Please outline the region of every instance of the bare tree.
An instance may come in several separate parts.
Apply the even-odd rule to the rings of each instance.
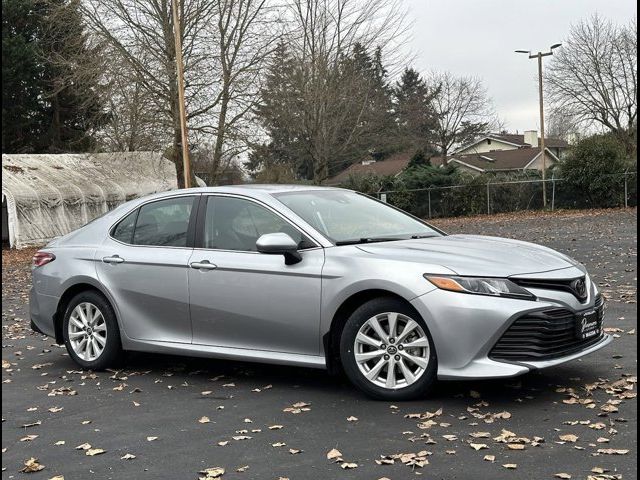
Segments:
[[[215,183],[220,173],[226,171],[232,160],[247,149],[246,118],[255,108],[258,98],[258,90],[263,67],[273,50],[279,37],[278,31],[274,29],[274,11],[266,6],[266,0],[219,0],[215,2],[217,19],[214,34],[218,44],[217,60],[219,65],[219,89],[215,102],[217,119],[214,127],[206,125],[200,128],[201,132],[211,130],[215,137],[210,172],[210,182]]]
[[[432,101],[433,109],[437,118],[434,143],[440,150],[444,165],[448,164],[448,155],[452,148],[472,140],[480,134],[485,133],[494,126],[497,120],[491,101],[480,79],[472,77],[457,77],[449,72],[442,73],[431,73],[430,82],[436,93]]]
[[[625,26],[619,26],[595,14],[589,19],[572,26],[568,39],[553,57],[546,74],[546,89],[554,110],[561,111],[563,115],[569,115],[586,128],[599,126],[615,135],[624,144],[628,155],[635,155],[637,143],[637,23],[635,19]]]
[[[357,47],[371,47],[390,56],[399,54],[399,47],[406,38],[407,26],[404,13],[399,0],[292,0],[285,14],[288,47],[298,67],[295,90],[299,96],[296,104],[300,110],[292,117],[297,124],[298,137],[304,139],[304,151],[311,159],[314,181],[321,183],[329,176],[331,162],[338,158],[357,141],[357,137],[364,131],[364,115],[379,84],[379,79],[372,78],[370,84],[363,83],[357,68],[345,67],[345,59],[351,55]]]
[[[576,122],[574,116],[560,109],[553,109],[548,113],[546,115],[545,126],[545,137],[562,139],[568,142],[572,142],[579,138],[580,129]]]
[[[214,147],[209,176],[214,181],[220,171],[224,171],[234,157],[246,149],[243,136],[246,132],[246,118],[251,115],[258,92],[262,62],[269,54],[276,30],[269,27],[274,17],[266,7],[266,0],[179,0],[179,10],[184,66],[187,119],[193,148],[211,143]],[[173,20],[170,0],[85,0],[83,4],[84,16],[96,37],[107,44],[114,53],[114,64],[109,82],[113,87],[114,108],[118,109],[110,135],[120,137],[114,144],[131,148],[156,142],[158,133],[166,135],[163,146],[168,147],[175,162],[179,185],[183,184],[181,141]]]
[[[134,74],[132,81],[138,83],[157,103],[159,116],[157,120],[172,133],[171,149],[176,168],[179,185],[183,186],[183,174],[177,81],[175,55],[174,30],[170,0],[85,0],[84,5],[84,17],[96,35],[111,46]],[[206,67],[211,58],[207,53],[206,27],[213,21],[215,4],[207,0],[180,0],[179,6],[181,21],[181,32],[187,95],[187,107],[192,120],[209,109],[203,105],[206,101],[207,87],[212,84],[212,70]]]

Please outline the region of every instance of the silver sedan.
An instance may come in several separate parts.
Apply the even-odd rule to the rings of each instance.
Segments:
[[[51,242],[34,256],[30,311],[33,328],[65,344],[72,359],[85,369],[103,369],[123,359],[123,351],[143,351],[244,360],[343,370],[356,386],[372,397],[391,400],[409,399],[424,395],[436,380],[511,377],[536,369],[553,366],[598,350],[612,340],[602,331],[604,301],[582,264],[551,249],[521,241],[473,235],[449,235],[393,207],[349,190],[306,186],[253,186],[190,189],[159,194],[125,203],[78,230]]]

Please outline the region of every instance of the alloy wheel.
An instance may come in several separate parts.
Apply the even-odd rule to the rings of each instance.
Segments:
[[[360,327],[354,342],[354,354],[356,363],[362,375],[372,383],[383,388],[396,390],[407,387],[415,383],[424,373],[427,369],[430,357],[430,342],[424,330],[416,321],[405,315],[395,312],[386,312],[371,317]]]
[[[102,313],[97,306],[89,302],[84,302],[77,305],[72,312],[69,318],[68,329],[69,342],[75,354],[84,361],[94,361],[103,353],[107,340],[107,327],[105,319]]]

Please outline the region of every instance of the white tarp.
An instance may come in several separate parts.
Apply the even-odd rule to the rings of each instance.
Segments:
[[[20,248],[45,244],[50,240],[78,228],[98,216],[131,199],[153,193],[177,188],[175,165],[159,153],[151,152],[127,152],[123,153],[77,154],[2,154],[2,201],[6,203],[8,219],[9,240],[11,247]]]

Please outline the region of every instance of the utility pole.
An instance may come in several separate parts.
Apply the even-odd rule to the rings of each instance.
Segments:
[[[543,208],[546,208],[547,204],[546,185],[546,163],[545,140],[544,115],[543,92],[542,61],[542,57],[553,55],[553,50],[561,46],[561,44],[559,43],[551,46],[549,52],[539,52],[536,54],[531,54],[531,51],[517,50],[514,52],[528,54],[529,59],[537,58],[538,62],[539,101],[540,119],[540,149],[542,160],[542,178],[543,204]]]
[[[191,169],[189,153],[189,148],[187,134],[187,125],[185,101],[184,90],[184,77],[181,38],[181,31],[180,20],[178,10],[178,0],[172,0],[172,9],[174,30],[176,65],[178,96],[181,136],[184,183],[185,188],[191,188]]]

